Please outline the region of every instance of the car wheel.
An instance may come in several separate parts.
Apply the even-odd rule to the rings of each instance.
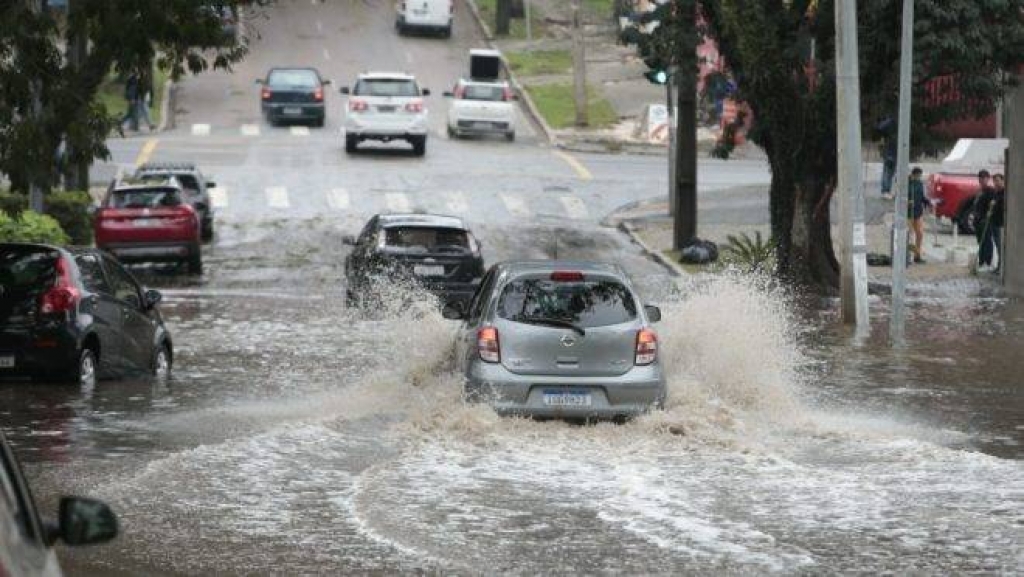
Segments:
[[[153,364],[151,368],[152,374],[156,380],[163,382],[170,380],[172,368],[172,357],[170,349],[166,343],[162,343],[154,355]]]
[[[459,137],[458,132],[453,128],[449,125],[447,128],[447,134],[449,138],[456,139]]]
[[[404,25],[400,20],[396,20],[395,27],[397,33],[401,36],[405,34],[406,30]]]
[[[189,255],[187,262],[188,270],[189,274],[201,274],[203,271],[203,266],[201,250],[197,244],[192,250]]]
[[[444,28],[442,32],[442,36],[445,38],[450,38],[452,35],[452,26],[450,25],[445,28]]]
[[[345,139],[345,147],[346,153],[353,154],[357,152],[358,140],[356,137],[347,135]]]
[[[963,202],[956,218],[956,225],[960,234],[975,234],[976,220],[974,210],[975,199],[970,199]]]
[[[413,151],[414,155],[419,156],[424,156],[426,149],[426,136],[414,138],[410,141],[413,147]]]
[[[514,131],[512,132],[507,132],[505,136],[507,141],[512,142],[515,140],[515,133]]]
[[[98,363],[96,355],[93,349],[87,346],[79,353],[79,357],[76,364],[63,380],[77,384],[81,387],[86,388],[94,387],[97,381]]]
[[[201,239],[205,242],[209,242],[213,240],[214,234],[214,226],[213,221],[214,220],[210,219],[203,222],[201,232]]]
[[[326,117],[322,116],[317,118],[314,122],[314,126],[318,128],[323,128],[325,124],[325,118]]]

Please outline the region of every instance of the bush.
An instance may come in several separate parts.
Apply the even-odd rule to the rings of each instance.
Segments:
[[[0,213],[0,241],[9,242],[33,242],[60,245],[67,244],[69,239],[55,219],[49,216],[26,210],[21,213],[17,218],[11,217],[4,213]]]
[[[56,220],[70,239],[71,244],[84,245],[91,244],[93,235],[91,214],[88,210],[93,201],[88,192],[74,191],[53,192],[46,196],[45,202],[46,206],[45,212]]]
[[[0,191],[0,212],[13,216],[19,215],[23,211],[27,209],[28,201],[26,195],[5,191]]]

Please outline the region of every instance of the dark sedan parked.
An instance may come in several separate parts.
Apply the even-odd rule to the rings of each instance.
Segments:
[[[484,273],[484,263],[479,242],[462,219],[456,217],[426,214],[385,214],[372,216],[358,238],[345,237],[344,242],[354,246],[352,253],[345,259],[345,268],[348,285],[346,300],[351,305],[358,305],[382,297],[373,290],[396,281],[412,281],[441,297],[445,302],[468,301],[475,292]]]
[[[271,68],[264,80],[257,80],[257,84],[262,84],[261,105],[262,111],[268,122],[274,125],[285,121],[298,122],[312,122],[315,126],[322,127],[325,122],[324,86],[331,84],[330,80],[323,79],[315,68]]]
[[[173,356],[172,342],[157,306],[163,296],[156,290],[144,291],[132,276],[110,255],[95,249],[67,249],[41,244],[2,243],[0,247],[0,377],[31,377],[48,378],[91,386],[101,377],[144,371],[164,379],[169,378]]]

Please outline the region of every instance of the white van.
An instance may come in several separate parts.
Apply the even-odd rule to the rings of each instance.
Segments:
[[[398,0],[397,8],[396,28],[400,35],[415,28],[440,31],[445,38],[451,36],[454,13],[454,0]]]

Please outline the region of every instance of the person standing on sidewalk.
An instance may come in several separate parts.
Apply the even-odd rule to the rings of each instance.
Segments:
[[[144,122],[151,133],[156,127],[151,119],[149,111],[149,104],[152,99],[152,92],[153,88],[152,79],[152,74],[144,71],[144,69],[137,75],[138,81],[138,97],[136,102],[137,110],[136,116],[139,122]]]
[[[122,129],[124,129],[126,124],[128,129],[134,131],[138,131],[139,127],[138,105],[139,95],[139,79],[137,74],[133,72],[128,77],[125,82],[125,88],[124,95],[126,102],[126,111],[121,120]]]
[[[1002,236],[1005,223],[1005,177],[1001,174],[997,174],[993,176],[993,187],[995,195],[991,212],[991,229],[992,239],[995,251],[995,256],[997,264],[993,272],[999,274],[1004,256],[1002,248]]]
[[[974,203],[974,225],[976,237],[979,243],[978,256],[979,271],[982,267],[991,267],[994,246],[992,232],[992,217],[995,201],[996,192],[991,183],[990,173],[986,170],[981,170],[978,174],[980,186],[980,192]]]
[[[909,179],[907,216],[909,225],[914,234],[913,254],[915,263],[923,264],[925,262],[922,256],[924,236],[924,216],[925,208],[928,204],[922,179],[923,172],[920,167],[915,167],[912,171]]]
[[[880,149],[880,153],[882,160],[883,168],[881,180],[881,195],[884,199],[891,200],[893,197],[891,189],[895,174],[897,156],[896,127],[896,122],[890,117],[884,117],[875,127],[876,133],[881,137]]]

